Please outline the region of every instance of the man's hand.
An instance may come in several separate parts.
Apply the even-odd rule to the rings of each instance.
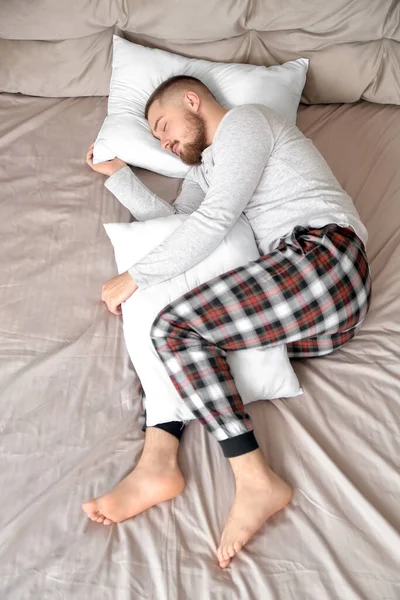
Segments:
[[[107,305],[109,311],[117,315],[122,314],[121,303],[128,299],[128,298],[139,288],[127,271],[114,277],[102,285],[102,299]]]
[[[88,153],[87,151],[86,160],[87,164],[95,171],[102,174],[109,176],[113,175],[116,172],[128,164],[117,158],[107,161],[96,164],[93,164],[93,154],[94,142],[90,147]]]

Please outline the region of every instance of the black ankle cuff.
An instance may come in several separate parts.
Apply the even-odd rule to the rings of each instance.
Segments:
[[[184,422],[176,421],[166,423],[158,424],[150,427],[155,427],[163,430],[169,433],[175,437],[179,440],[181,439],[185,426]],[[145,431],[147,427],[145,423],[142,428],[142,431]]]
[[[230,458],[236,457],[252,451],[258,448],[259,446],[253,431],[249,431],[239,435],[225,440],[219,441],[219,443],[223,451],[225,457]]]

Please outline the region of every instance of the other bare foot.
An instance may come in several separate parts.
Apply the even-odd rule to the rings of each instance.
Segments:
[[[135,516],[157,504],[172,499],[183,491],[185,485],[183,476],[177,464],[155,466],[139,463],[136,468],[108,493],[95,499],[85,502],[81,506],[91,520],[108,525],[114,522],[118,523]]]
[[[286,506],[292,498],[292,489],[266,465],[261,466],[258,464],[256,469],[252,469],[250,464],[248,471],[242,470],[240,477],[236,477],[236,495],[225,527],[223,531],[220,544],[217,551],[218,560],[220,568],[226,568],[234,556],[251,538],[269,517]]]

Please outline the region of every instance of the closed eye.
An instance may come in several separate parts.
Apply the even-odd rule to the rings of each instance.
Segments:
[[[167,124],[166,122],[163,128],[164,133],[165,132]]]

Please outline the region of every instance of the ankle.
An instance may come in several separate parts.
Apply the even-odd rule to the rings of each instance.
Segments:
[[[142,467],[148,469],[172,469],[177,467],[178,461],[176,452],[168,452],[163,453],[150,450],[146,452],[144,450],[141,456],[137,467]]]
[[[178,457],[177,455],[178,447],[170,447],[161,449],[157,448],[147,448],[145,447],[139,461],[138,466],[148,469],[167,470],[176,469],[178,464]]]
[[[258,449],[236,457],[229,459],[237,485],[244,481],[248,483],[251,480],[270,480],[273,473],[267,464],[259,448]]]
[[[158,428],[152,427],[146,428],[145,442],[142,454],[139,463],[142,465],[146,465],[151,468],[155,466],[174,467],[177,465],[177,456],[179,448],[179,440],[174,436]]]

